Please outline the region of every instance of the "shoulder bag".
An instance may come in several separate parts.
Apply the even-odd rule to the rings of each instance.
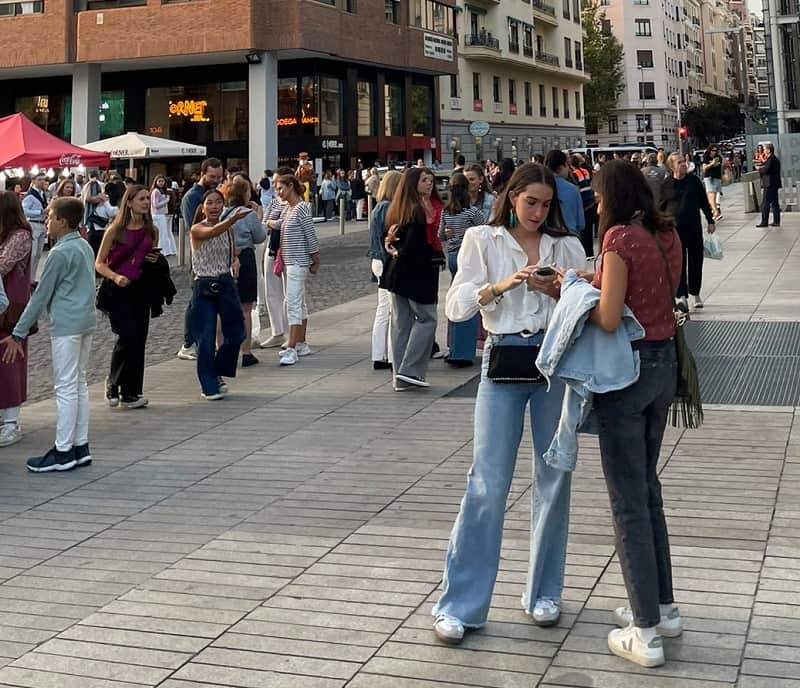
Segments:
[[[671,273],[671,268],[665,251],[658,237],[654,235],[654,240],[664,260],[669,288],[669,297],[670,307],[676,320],[676,330],[675,339],[677,362],[677,380],[676,397],[670,412],[670,422],[673,427],[684,427],[688,429],[698,428],[703,422],[703,409],[696,363],[686,340],[684,326],[689,318],[687,313],[677,306],[674,297],[676,293]]]

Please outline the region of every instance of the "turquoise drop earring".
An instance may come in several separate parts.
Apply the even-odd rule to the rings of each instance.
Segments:
[[[512,229],[517,226],[518,222],[518,218],[513,208],[510,212],[509,217],[509,229]]]

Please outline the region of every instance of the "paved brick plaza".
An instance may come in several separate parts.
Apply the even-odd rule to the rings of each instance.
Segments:
[[[432,390],[395,394],[386,375],[372,371],[367,359],[373,300],[368,296],[312,315],[310,340],[320,351],[289,370],[261,364],[233,381],[231,397],[215,405],[200,400],[192,364],[171,359],[147,370],[148,410],[123,412],[104,408],[99,385],[91,389],[93,466],[60,475],[28,475],[22,459],[52,443],[52,400],[24,408],[25,442],[0,451],[0,685],[39,688],[280,688],[432,688],[436,686],[650,688],[786,688],[800,686],[800,423],[797,408],[711,408],[702,430],[669,434],[663,450],[662,476],[672,540],[677,599],[687,622],[683,638],[666,641],[667,665],[646,671],[609,654],[605,642],[611,611],[624,597],[595,440],[586,439],[574,481],[564,616],[555,629],[534,628],[518,608],[528,556],[530,445],[525,442],[509,502],[501,569],[488,628],[470,636],[460,648],[447,648],[434,641],[429,612],[439,586],[447,537],[458,506],[471,456],[472,400],[444,396],[475,373],[431,365]],[[756,217],[742,215],[735,190],[723,200],[726,260],[707,265],[706,318],[800,320],[800,213],[786,214],[782,230],[755,231]]]

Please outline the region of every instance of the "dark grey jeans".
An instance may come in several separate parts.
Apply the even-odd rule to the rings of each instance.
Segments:
[[[657,474],[657,465],[669,409],[676,391],[677,371],[675,344],[672,339],[659,342],[642,342],[639,346],[641,369],[639,380],[627,389],[594,396],[594,406],[599,422],[599,436],[602,465],[609,495],[616,536],[616,547],[635,625],[641,627],[656,626],[660,620],[659,604],[671,604],[674,600],[668,531],[664,515],[660,481]]]

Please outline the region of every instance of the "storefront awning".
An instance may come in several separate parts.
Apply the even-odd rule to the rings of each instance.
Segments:
[[[20,168],[26,172],[35,166],[43,169],[50,168],[74,168],[79,166],[108,168],[110,161],[107,152],[75,146],[47,132],[36,125],[23,114],[18,113],[0,119],[0,170]]]
[[[109,154],[113,159],[139,159],[202,156],[207,155],[205,146],[165,139],[141,134],[134,132],[129,132],[122,135],[86,144],[87,149],[98,151],[103,151]]]

